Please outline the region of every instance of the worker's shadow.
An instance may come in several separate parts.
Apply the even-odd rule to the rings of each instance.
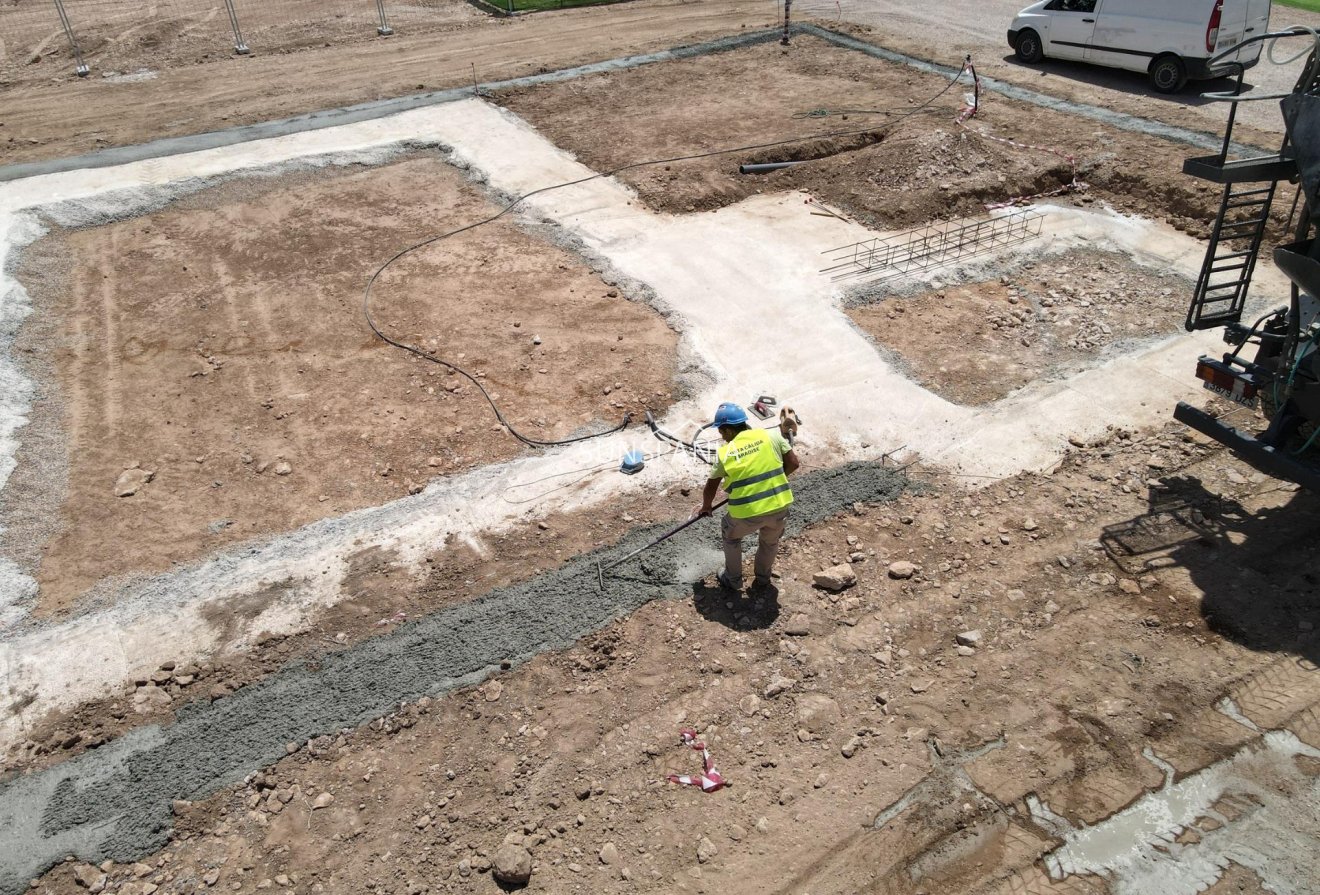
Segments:
[[[1314,667],[1320,657],[1320,496],[1303,491],[1274,493],[1278,504],[1251,511],[1235,500],[1213,493],[1196,477],[1167,477],[1150,495],[1150,508],[1139,517],[1107,528],[1100,541],[1125,573],[1133,577],[1164,567],[1178,568],[1201,595],[1199,610],[1208,629],[1251,650],[1290,653]],[[1264,491],[1272,486],[1265,483],[1256,490],[1271,503]]]
[[[753,593],[735,593],[699,580],[693,586],[693,601],[698,613],[708,620],[737,631],[749,631],[769,628],[778,619],[780,611],[778,588],[772,587]]]

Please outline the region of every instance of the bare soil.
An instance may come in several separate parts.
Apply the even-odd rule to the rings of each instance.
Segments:
[[[199,64],[165,44],[155,65],[157,77],[145,80],[106,79],[99,70],[87,79],[77,79],[70,64],[25,66],[20,79],[0,92],[0,145],[7,163],[71,156],[110,146],[132,145],[154,139],[199,133],[359,103],[508,78],[661,49],[774,25],[775,6],[762,0],[639,0],[626,3],[511,18],[490,17],[454,32],[418,33],[402,27],[392,38],[373,38],[330,47],[313,46],[293,54],[266,51],[259,45],[246,57],[216,52]]]
[[[1187,148],[984,93],[978,115],[964,126],[956,121],[971,84],[952,87],[942,76],[925,74],[801,36],[788,51],[775,44],[503,92],[496,99],[596,170],[609,171],[644,160],[674,158],[740,146],[766,147],[699,159],[630,169],[619,174],[655,209],[680,212],[724,206],[758,192],[802,189],[874,228],[901,228],[984,213],[984,206],[1058,189],[1072,183],[1072,167],[1063,156],[1076,157],[1080,179],[1089,185],[1080,200],[1100,198],[1123,210],[1168,221],[1197,235],[1205,231],[1217,208],[1218,191],[1180,173]],[[803,160],[811,163],[762,175],[739,175],[738,164]],[[1058,154],[1002,143],[988,137],[1048,146]]]
[[[97,227],[58,233],[31,247],[20,275],[38,305],[21,347],[54,367],[38,418],[49,418],[66,441],[67,483],[52,463],[21,460],[6,501],[42,501],[49,526],[49,492],[34,477],[46,477],[62,494],[55,531],[12,527],[4,536],[38,559],[42,612],[68,609],[89,586],[109,576],[157,571],[234,543],[404,496],[439,476],[510,458],[523,448],[500,427],[473,384],[382,342],[366,329],[361,292],[371,272],[400,248],[454,225],[490,216],[497,208],[439,157],[417,157],[375,168],[314,172],[276,179],[251,178],[207,190],[153,213]],[[619,423],[626,412],[668,406],[674,384],[677,335],[653,309],[624,295],[572,253],[552,243],[554,231],[531,232],[507,219],[416,251],[386,272],[373,291],[373,315],[390,334],[475,373],[516,426],[532,438],[552,439]],[[131,496],[116,496],[119,477],[146,479]],[[39,516],[10,505],[14,518]]]
[[[757,602],[698,585],[691,600],[652,604],[565,652],[549,654],[471,690],[412,705],[361,727],[300,744],[296,753],[204,803],[178,805],[176,841],[139,865],[104,865],[118,891],[190,892],[209,886],[237,891],[495,892],[490,863],[502,842],[518,842],[534,854],[534,891],[981,893],[1054,891],[1039,859],[1059,839],[1030,820],[1024,800],[1033,794],[1074,823],[1097,823],[1161,783],[1163,773],[1141,755],[1147,746],[1183,776],[1237,750],[1255,735],[1213,709],[1224,694],[1269,724],[1286,725],[1320,748],[1318,653],[1315,556],[1281,548],[1320,532],[1317,501],[1244,468],[1223,451],[1171,426],[1149,434],[1118,432],[1073,454],[1052,476],[1020,475],[971,493],[945,482],[889,505],[859,507],[792,540],[782,560],[778,597]],[[699,756],[678,743],[678,727],[696,726],[730,787],[712,794],[668,783],[665,774],[697,772]],[[851,556],[860,583],[839,595],[810,587],[813,573]],[[74,864],[43,876],[33,891],[72,895]],[[1232,866],[1216,892],[1257,891],[1254,874]],[[1105,892],[1103,880],[1085,876],[1064,883],[1066,891]],[[877,827],[877,817],[915,787],[915,803]],[[918,566],[911,580],[886,575],[886,563],[902,559]],[[956,634],[979,631],[975,647],[958,648]],[[1286,677],[1288,696],[1271,695]]]
[[[1093,363],[1098,355],[1140,339],[1173,333],[1181,327],[1183,301],[1194,285],[1182,277],[1138,267],[1125,256],[1114,253],[1075,250],[1063,255],[1024,261],[1012,272],[990,281],[950,285],[912,295],[894,296],[849,308],[849,316],[879,345],[894,353],[916,381],[954,402],[972,405],[991,403],[1039,379],[1067,375]]]
[[[91,76],[122,84],[163,69],[220,61],[234,54],[234,37],[224,2],[122,0],[114,3],[65,3],[85,64],[94,71]],[[375,4],[317,3],[299,0],[262,3],[237,1],[235,5],[245,44],[257,53],[288,54],[315,48],[324,49],[383,39],[377,34],[378,20]],[[75,58],[53,6],[7,2],[0,4],[0,22],[8,26],[4,45],[0,49],[0,90],[42,79],[61,79],[74,75]],[[406,4],[386,3],[392,27],[416,35],[459,30],[488,23],[491,18],[463,0],[422,0]]]

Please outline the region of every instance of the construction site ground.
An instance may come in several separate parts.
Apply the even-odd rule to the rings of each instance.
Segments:
[[[1300,546],[1320,531],[1320,509],[1312,496],[1266,478],[1172,425],[1076,449],[1052,475],[1021,475],[969,493],[964,483],[914,476],[915,488],[891,504],[860,506],[790,541],[775,600],[736,599],[702,584],[688,598],[653,603],[564,652],[551,653],[473,689],[404,706],[380,721],[290,746],[290,756],[203,803],[177,803],[175,842],[138,863],[105,864],[109,891],[157,891],[440,892],[497,891],[490,860],[505,841],[524,843],[535,857],[534,891],[885,892],[1105,892],[1103,878],[1083,876],[1052,885],[1041,856],[1057,842],[1030,816],[1029,796],[1078,825],[1098,823],[1164,784],[1164,761],[1182,778],[1254,746],[1261,735],[1215,707],[1226,696],[1262,730],[1289,728],[1311,749],[1256,782],[1313,807],[1320,770],[1320,681],[1314,558]],[[1212,892],[1314,892],[1303,875],[1286,885],[1284,856],[1245,838],[1227,845],[1235,867]],[[1142,842],[1154,860],[1177,861],[1180,851],[1267,808],[1258,792],[1225,792],[1174,842]],[[700,757],[677,742],[683,725],[699,729],[730,787],[712,794],[668,783],[665,774],[698,772]],[[852,555],[859,584],[838,595],[812,588],[813,574]],[[75,861],[43,877],[37,892],[78,893]],[[389,589],[363,596],[370,616],[392,610]],[[919,797],[878,830],[876,820],[912,790]],[[911,578],[897,579],[886,570],[901,560],[916,566]],[[1296,854],[1297,872],[1312,874],[1314,854]]]
[[[1181,176],[1182,157],[1195,151],[1146,134],[1136,133],[985,92],[975,119],[959,124],[958,117],[971,98],[970,76],[952,88],[943,74],[924,74],[810,37],[799,37],[787,51],[776,43],[497,93],[494,98],[594,169],[609,172],[641,160],[679,157],[726,147],[757,146],[792,140],[792,144],[663,165],[629,168],[618,175],[654,208],[677,213],[713,209],[759,193],[801,188],[826,204],[878,229],[902,229],[979,213],[986,204],[1057,190],[1074,179],[1068,156],[1076,158],[1079,178],[1090,186],[1083,201],[1102,198],[1126,212],[1158,217],[1192,230],[1203,230],[1217,208],[1218,193],[1209,185]],[[738,164],[803,160],[814,163],[758,176],[739,175]],[[957,70],[960,58],[940,60]],[[767,76],[773,76],[774,90],[764,89]],[[1049,152],[1024,147],[1044,143]]]
[[[41,585],[41,613],[74,607],[89,588],[105,579],[159,571],[225,546],[408,495],[439,476],[509,458],[523,447],[488,417],[488,405],[474,384],[450,370],[388,347],[363,328],[361,289],[372,264],[429,235],[436,223],[485,217],[499,210],[436,152],[368,168],[321,169],[244,178],[188,196],[158,211],[124,220],[74,222],[31,247],[20,274],[39,308],[19,347],[47,375],[18,471],[3,498],[12,522],[3,536],[30,549],[26,558]],[[510,221],[425,248],[386,272],[375,289],[374,314],[390,335],[472,369],[529,438],[551,439],[617,424],[626,414],[666,408],[673,388],[675,335],[657,312],[601,280],[578,255],[557,246],[553,228],[528,233]],[[444,301],[436,301],[435,282],[444,282]]]
[[[0,825],[14,791],[64,767],[97,767],[83,789],[66,784],[42,803],[40,824],[83,834],[117,805],[96,782],[125,773],[155,797],[172,771],[135,758],[170,729],[200,731],[195,742],[171,743],[212,766],[229,705],[257,704],[273,718],[299,707],[279,705],[276,680],[318,672],[374,650],[421,649],[413,626],[554,578],[557,602],[545,605],[545,641],[490,649],[495,661],[470,677],[437,680],[435,695],[370,693],[390,710],[285,745],[200,793],[175,792],[169,820],[135,854],[70,855],[29,887],[57,894],[500,892],[494,864],[531,857],[529,892],[892,893],[1320,893],[1320,502],[1168,420],[1169,406],[1149,406],[1144,425],[1059,440],[1058,462],[1008,476],[963,476],[900,450],[904,487],[849,505],[847,485],[810,501],[814,522],[785,541],[775,592],[736,597],[680,568],[715,568],[715,523],[702,523],[699,548],[596,584],[591,551],[638,544],[691,513],[705,473],[695,462],[659,487],[480,531],[483,507],[457,507],[476,533],[391,551],[386,539],[342,551],[348,597],[305,614],[294,629],[250,637],[287,596],[279,579],[207,609],[224,650],[181,654],[135,680],[107,680],[102,695],[39,716],[6,684],[23,733],[4,754]],[[498,426],[473,384],[375,340],[361,318],[361,287],[394,252],[449,227],[494,213],[509,197],[445,145],[228,176],[136,210],[52,220],[12,273],[26,286],[34,311],[16,331],[23,370],[39,385],[14,472],[0,494],[0,554],[32,574],[35,626],[111,607],[123,585],[337,518],[360,519],[452,477],[530,510],[550,495],[594,493],[619,457],[533,479],[512,462],[535,456]],[[1219,193],[1181,174],[1183,142],[989,93],[965,127],[957,121],[968,86],[798,35],[790,49],[773,44],[484,93],[597,173],[643,160],[811,137],[793,145],[620,172],[657,221],[783,196],[872,229],[901,231],[1071,182],[1073,156],[1086,187],[1059,200],[1141,216],[1203,238]],[[455,1],[451,20],[398,41],[350,40],[291,56],[211,57],[167,39],[151,79],[82,81],[52,71],[59,54],[2,71],[0,141],[7,164],[54,158],[553,69],[775,26],[773,3],[651,0],[510,19],[486,17]],[[405,257],[378,282],[378,323],[428,353],[464,362],[533,437],[567,437],[693,396],[685,321],[540,208]],[[1026,388],[1158,346],[1178,331],[1191,283],[1174,268],[1141,263],[1106,247],[1036,251],[884,288],[843,285],[839,300],[851,321],[908,377],[958,406],[994,409]],[[965,46],[916,27],[885,30],[864,3],[804,11],[847,35],[953,66],[976,48],[978,71],[1074,102],[1212,134],[1223,111],[1048,65],[1045,74],[1009,60],[998,20]],[[702,757],[678,739],[687,726],[706,742],[728,786],[710,794],[665,779],[699,772]],[[812,441],[810,418],[804,475],[823,474],[845,448]],[[599,623],[553,623],[565,605],[609,606]],[[738,162],[815,159],[763,177],[736,174]],[[813,583],[818,572],[843,564],[857,581],[841,590]],[[485,647],[491,635],[466,616],[456,640]],[[902,110],[893,115],[803,116],[817,108]],[[1255,413],[1209,398],[1203,401],[1249,429]],[[1277,144],[1263,117],[1239,137]],[[856,412],[902,419],[902,402]],[[987,139],[1048,144],[1058,155]]]
[[[853,292],[849,314],[855,323],[927,387],[962,405],[988,404],[1043,378],[1061,376],[1133,343],[1175,332],[1182,324],[1182,313],[1170,299],[1191,289],[1194,284],[1183,277],[1138,266],[1122,253],[1075,249],[1063,255],[1023,258],[1020,264],[999,270],[996,279],[941,284],[937,289],[918,288],[903,296],[903,282],[878,284]],[[974,351],[949,351],[950,344],[975,345]]]

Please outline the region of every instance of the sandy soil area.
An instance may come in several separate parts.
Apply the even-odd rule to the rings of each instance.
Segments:
[[[777,600],[739,602],[700,584],[690,600],[651,605],[566,652],[550,654],[474,689],[412,705],[357,729],[296,745],[291,756],[204,803],[176,805],[178,831],[171,846],[138,864],[65,865],[44,876],[34,891],[71,895],[78,869],[128,892],[218,890],[429,892],[498,891],[491,869],[505,845],[529,850],[533,891],[848,892],[1054,892],[1040,857],[1061,841],[1028,807],[1037,798],[1069,824],[1097,824],[1161,784],[1164,761],[1181,777],[1234,754],[1257,736],[1213,707],[1224,695],[1262,727],[1287,725],[1313,748],[1320,747],[1320,677],[1291,657],[1317,658],[1316,607],[1307,599],[1314,558],[1280,548],[1320,531],[1320,510],[1312,497],[1281,487],[1173,427],[1145,435],[1123,432],[1076,452],[1051,476],[1017,476],[971,494],[949,485],[838,517],[790,543]],[[697,727],[730,787],[712,794],[668,783],[665,774],[697,772],[701,757],[678,743],[678,728]],[[1186,857],[1210,833],[1262,807],[1225,794],[1179,838]],[[1233,862],[1215,892],[1264,892],[1271,873]],[[850,558],[859,584],[834,594],[809,586],[817,570]],[[1104,892],[1098,877],[1076,875],[1059,884],[1067,891]],[[1299,756],[1294,774],[1303,785],[1320,775],[1320,763]],[[912,578],[895,577],[895,562],[913,563]],[[1149,493],[1141,481],[1154,472],[1164,484]]]
[[[59,435],[33,439],[4,498],[15,524],[3,536],[39,569],[42,612],[66,609],[91,585],[109,576],[157,571],[234,543],[403,496],[444,474],[509,458],[522,447],[496,424],[486,402],[469,382],[378,341],[367,328],[361,311],[362,287],[376,266],[400,248],[457,224],[488,216],[497,208],[438,157],[417,157],[375,168],[308,172],[280,178],[249,178],[203,191],[150,214],[91,228],[57,232],[30,248],[21,273],[38,307],[21,346],[33,357],[50,357],[54,369],[37,412]],[[374,314],[387,332],[477,373],[517,427],[531,437],[551,439],[620,422],[625,412],[668,406],[674,384],[676,334],[655,311],[623,294],[573,254],[553,244],[554,231],[532,233],[508,219],[421,250],[385,272],[373,295]],[[60,463],[33,456],[42,442],[64,445]],[[63,493],[53,526],[48,495]]]
[[[1069,374],[1126,343],[1178,331],[1182,327],[1184,301],[1194,284],[1179,276],[1139,268],[1124,256],[1113,253],[1072,251],[1066,254],[1025,261],[991,281],[951,284],[935,290],[900,296],[878,295],[873,304],[863,299],[848,311],[851,318],[878,344],[895,354],[918,382],[960,404],[988,404],[1036,380]]]

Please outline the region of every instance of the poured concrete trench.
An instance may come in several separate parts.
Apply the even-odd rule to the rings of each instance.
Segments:
[[[692,572],[710,552],[709,532],[693,527],[611,574],[599,588],[596,563],[628,554],[657,535],[657,530],[635,530],[614,548],[578,558],[553,573],[497,590],[310,664],[297,661],[265,679],[213,703],[195,703],[180,711],[173,725],[141,728],[102,748],[0,787],[0,894],[21,893],[28,880],[72,852],[87,860],[129,861],[163,846],[169,837],[172,800],[202,798],[283,756],[285,744],[351,727],[388,712],[399,703],[475,684],[505,663],[520,664],[546,650],[562,648],[648,601],[687,594]],[[810,474],[798,483],[790,535],[853,504],[890,500],[902,490],[904,478],[890,470],[863,463]]]
[[[603,177],[531,198],[525,208],[563,228],[620,274],[647,286],[681,330],[684,348],[710,371],[711,387],[671,411],[663,425],[685,433],[725,397],[771,392],[787,397],[808,421],[802,450],[822,462],[871,461],[900,446],[932,465],[978,477],[1047,469],[1063,455],[1069,437],[1089,437],[1111,426],[1138,426],[1166,417],[1175,400],[1197,394],[1187,360],[1215,345],[1208,335],[1157,338],[1064,380],[1040,381],[985,409],[958,406],[917,385],[884,358],[842,313],[840,288],[820,272],[823,251],[877,235],[842,219],[808,214],[800,193],[758,197],[720,211],[671,217],[650,212],[619,182]],[[559,572],[490,594],[329,658],[317,672],[296,665],[211,706],[185,710],[170,728],[146,728],[44,773],[14,781],[0,792],[0,839],[10,844],[0,871],[0,891],[11,891],[65,853],[125,859],[159,846],[169,827],[169,800],[205,795],[279,756],[284,743],[361,722],[402,700],[475,682],[504,660],[517,662],[575,639],[649,599],[682,592],[681,575],[709,571],[693,555],[695,532],[647,558],[640,581],[619,580],[603,594],[596,589],[594,558],[581,558]],[[349,553],[371,546],[387,547],[411,565],[444,539],[482,537],[541,517],[672,484],[676,472],[697,483],[705,473],[696,465],[653,464],[641,476],[601,478],[526,509],[495,499],[513,481],[526,481],[656,444],[643,430],[635,430],[435,482],[421,494],[254,543],[145,581],[105,585],[101,607],[58,623],[38,624],[24,615],[35,584],[0,556],[0,750],[19,742],[29,721],[107,694],[167,659],[184,660],[248,646],[252,635],[302,631],[316,613],[341,600]],[[117,166],[33,177],[0,186],[0,223],[5,261],[40,236],[39,210],[57,205],[129,213],[170,188],[305,159],[355,158],[406,144],[440,145],[496,192],[515,195],[594,174],[521,121],[484,101],[469,99],[347,125]],[[1041,205],[1046,220],[1041,252],[1090,246],[1122,251],[1140,262],[1195,276],[1201,245],[1164,227],[1106,212]],[[861,464],[804,481],[798,524],[821,518],[857,500],[885,500],[899,486],[888,473]],[[1,360],[6,405],[0,407],[0,483],[9,473],[30,390],[8,358]],[[289,582],[287,597],[225,639],[207,615],[274,582]],[[21,285],[2,273],[0,319],[11,332],[27,310]],[[619,548],[642,542],[649,532],[634,532]]]

